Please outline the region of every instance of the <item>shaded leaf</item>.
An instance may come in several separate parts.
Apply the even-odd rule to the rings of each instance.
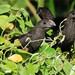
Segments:
[[[17,54],[19,54],[25,59],[29,58],[33,55],[31,53],[24,51],[21,49],[14,48],[14,52]]]
[[[17,18],[18,23],[19,21],[20,27],[21,28],[23,33],[26,31],[24,31],[25,29],[25,25],[24,20],[20,17]]]
[[[3,52],[1,50],[0,52],[0,56],[2,56]]]

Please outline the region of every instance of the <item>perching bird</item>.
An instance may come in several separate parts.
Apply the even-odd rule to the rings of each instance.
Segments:
[[[55,25],[55,24],[52,20],[44,19],[40,21],[36,24],[36,25],[31,31],[26,34],[19,36],[15,38],[13,38],[9,41],[14,42],[15,39],[19,39],[20,42],[23,47],[25,47],[29,41],[30,40],[26,41],[26,40],[28,37],[32,40],[31,41],[42,39],[44,39],[46,31],[50,30],[49,29],[54,27]],[[37,42],[32,42],[27,46],[28,50],[28,52],[34,52],[39,48],[37,47],[41,47],[40,46],[42,42],[43,41],[35,41]]]
[[[50,10],[46,7],[39,7],[36,12],[40,17],[42,19],[54,20],[54,17]]]
[[[38,14],[41,19],[45,19],[52,20],[56,23],[56,27],[53,28],[54,31],[57,31],[59,28],[59,23],[65,18],[63,17],[56,17],[55,19],[51,11],[46,7],[39,7],[36,12]],[[48,36],[47,34],[46,36]]]
[[[71,12],[67,18],[67,20],[64,24],[64,26],[62,30],[63,35],[65,35],[65,40],[61,43],[58,44],[58,42],[54,47],[54,48],[61,47],[62,51],[69,51],[71,46],[73,43],[75,39],[75,10]],[[52,38],[56,37],[59,33],[58,26],[58,20],[54,19],[54,18],[51,12],[49,12],[49,9],[45,7],[40,7],[39,9],[38,7],[37,13],[40,17],[41,19],[45,19],[46,18],[54,20],[57,26],[55,27],[53,28],[55,29],[53,29],[55,33],[51,36]],[[63,19],[65,18],[62,18],[59,22],[59,24],[62,20]]]
[[[67,18],[67,21],[65,21],[64,26],[62,30],[62,34],[65,35],[65,39],[62,43],[56,44],[55,48],[56,47],[61,47],[62,51],[70,51],[70,48],[73,43],[74,43],[75,37],[75,10],[71,12]],[[57,35],[58,35],[59,32],[56,32],[56,33],[51,36],[54,37]]]

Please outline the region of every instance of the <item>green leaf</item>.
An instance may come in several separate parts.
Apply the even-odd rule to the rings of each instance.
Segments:
[[[70,13],[74,8],[75,4],[75,0],[73,2],[72,0],[71,7],[69,9]]]
[[[72,65],[67,61],[65,61],[65,63],[63,67],[63,69],[66,75],[69,75],[72,68]]]
[[[25,59],[29,58],[33,55],[32,54],[22,50],[17,48],[14,48],[14,52],[17,54],[19,54]]]
[[[16,18],[13,14],[9,14],[11,15],[9,16],[7,22],[11,22],[15,20]]]
[[[10,5],[1,5],[0,8],[0,14],[6,13],[10,11]]]
[[[48,47],[46,51],[45,51],[47,55],[51,56],[55,54],[56,54],[56,52],[54,48]]]
[[[5,71],[7,70],[16,71],[17,70],[17,66],[14,62],[6,60],[4,60],[2,61],[4,65],[3,64]]]
[[[21,11],[24,17],[27,18],[28,18],[29,14],[28,13],[24,8],[21,8]]]
[[[46,32],[50,37],[53,33],[53,30],[51,28],[50,30]]]
[[[38,51],[40,53],[47,49],[49,47],[48,43],[44,43],[40,48]]]
[[[5,45],[1,45],[0,48],[1,49],[5,48]]]
[[[0,18],[0,27],[4,30],[10,26],[10,24],[8,22],[8,16],[4,15],[1,15]]]
[[[70,75],[75,75],[75,65],[74,65],[71,70]]]
[[[20,9],[20,8],[13,6],[11,8],[12,10],[16,10],[16,11]]]
[[[4,75],[4,73],[2,72],[0,72],[0,75]]]
[[[30,27],[34,27],[34,26],[31,21],[31,20],[27,21],[26,20],[25,24]]]
[[[16,6],[20,8],[25,8],[27,5],[28,0],[17,0],[16,2]]]
[[[20,27],[21,28],[23,33],[25,32],[25,25],[24,20],[20,17],[17,18],[18,23],[19,21]]]
[[[37,74],[38,69],[38,65],[36,64],[28,63],[30,64],[26,67],[29,74],[30,75],[35,75],[36,72]]]
[[[5,38],[0,36],[0,44],[3,44],[5,42]]]
[[[15,40],[14,41],[14,46],[17,47],[21,46],[21,44],[19,40],[17,39]]]
[[[26,19],[26,20],[25,24],[30,27],[34,27],[34,26],[31,21],[32,20],[28,19],[29,15],[27,11],[23,8],[21,8],[21,11],[23,15]]]
[[[44,65],[43,67],[42,65],[40,70],[42,73],[42,75],[49,75],[49,73],[47,68],[48,67]]]
[[[49,0],[48,4],[49,8],[54,16],[56,17],[55,7],[54,2],[54,0]]]
[[[18,71],[20,75],[26,75],[24,74],[29,75],[27,69],[26,68],[21,65],[23,64],[18,64]]]
[[[57,60],[54,64],[54,68],[55,68],[57,73],[61,71],[63,66],[60,65],[63,64],[61,60]]]
[[[23,35],[21,34],[23,33],[18,30],[15,31],[14,29],[14,31],[8,34],[9,35]]]
[[[3,52],[1,50],[0,52],[0,56],[2,56]]]
[[[48,56],[53,56],[51,55],[56,54],[56,52],[54,48],[49,47],[48,43],[44,43],[44,45],[42,45],[38,52],[40,53],[43,52]]]

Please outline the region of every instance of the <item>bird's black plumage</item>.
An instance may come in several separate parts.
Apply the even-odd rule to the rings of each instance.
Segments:
[[[56,17],[55,19],[51,11],[46,7],[39,7],[36,12],[38,14],[41,19],[45,19],[52,20],[56,23],[56,27],[53,28],[54,31],[57,31],[59,28],[59,23],[65,18],[63,17]],[[46,36],[48,36],[47,34]]]
[[[29,37],[32,41],[42,39],[44,39],[46,31],[47,31],[51,28],[55,26],[55,24],[52,20],[44,19],[40,21],[36,24],[36,25],[31,31],[26,34],[19,36],[15,38],[13,38],[9,41],[13,42],[15,39],[19,39],[20,42],[23,47],[25,47],[28,42],[28,41],[25,40]],[[35,41],[37,42],[32,42],[26,47],[29,49],[28,52],[33,52],[41,45],[42,41]]]
[[[53,47],[61,47],[62,51],[70,51],[70,48],[73,43],[75,39],[75,10],[71,12],[67,18],[67,21],[65,21],[64,26],[62,30],[62,34],[65,35],[65,39],[62,43],[56,44],[57,45]],[[59,31],[55,32],[52,36],[52,38],[56,36],[57,34],[58,36]]]
[[[54,47],[54,48],[61,47],[62,51],[70,51],[70,48],[73,43],[75,39],[75,10],[71,12],[67,18],[67,20],[64,24],[64,27],[62,29],[62,34],[65,35],[65,40],[61,43],[57,43]],[[50,37],[52,38],[56,37],[59,33],[58,27],[59,29],[58,25],[59,26],[57,22],[59,21],[55,19],[54,18],[52,14],[48,8],[44,7],[41,7],[37,9],[37,13],[40,17],[42,20],[47,18],[48,19],[54,20],[57,26],[53,29],[55,33]],[[60,22],[62,21],[61,19]],[[63,19],[64,19],[64,18],[63,17]]]
[[[39,7],[36,12],[40,17],[42,19],[54,20],[54,17],[50,10],[46,7]]]

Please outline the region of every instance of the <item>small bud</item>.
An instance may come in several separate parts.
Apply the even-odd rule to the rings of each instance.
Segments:
[[[27,52],[28,52],[28,48],[24,47],[23,50]]]
[[[22,45],[21,44],[19,40],[17,38],[14,42],[14,46],[18,47]]]

